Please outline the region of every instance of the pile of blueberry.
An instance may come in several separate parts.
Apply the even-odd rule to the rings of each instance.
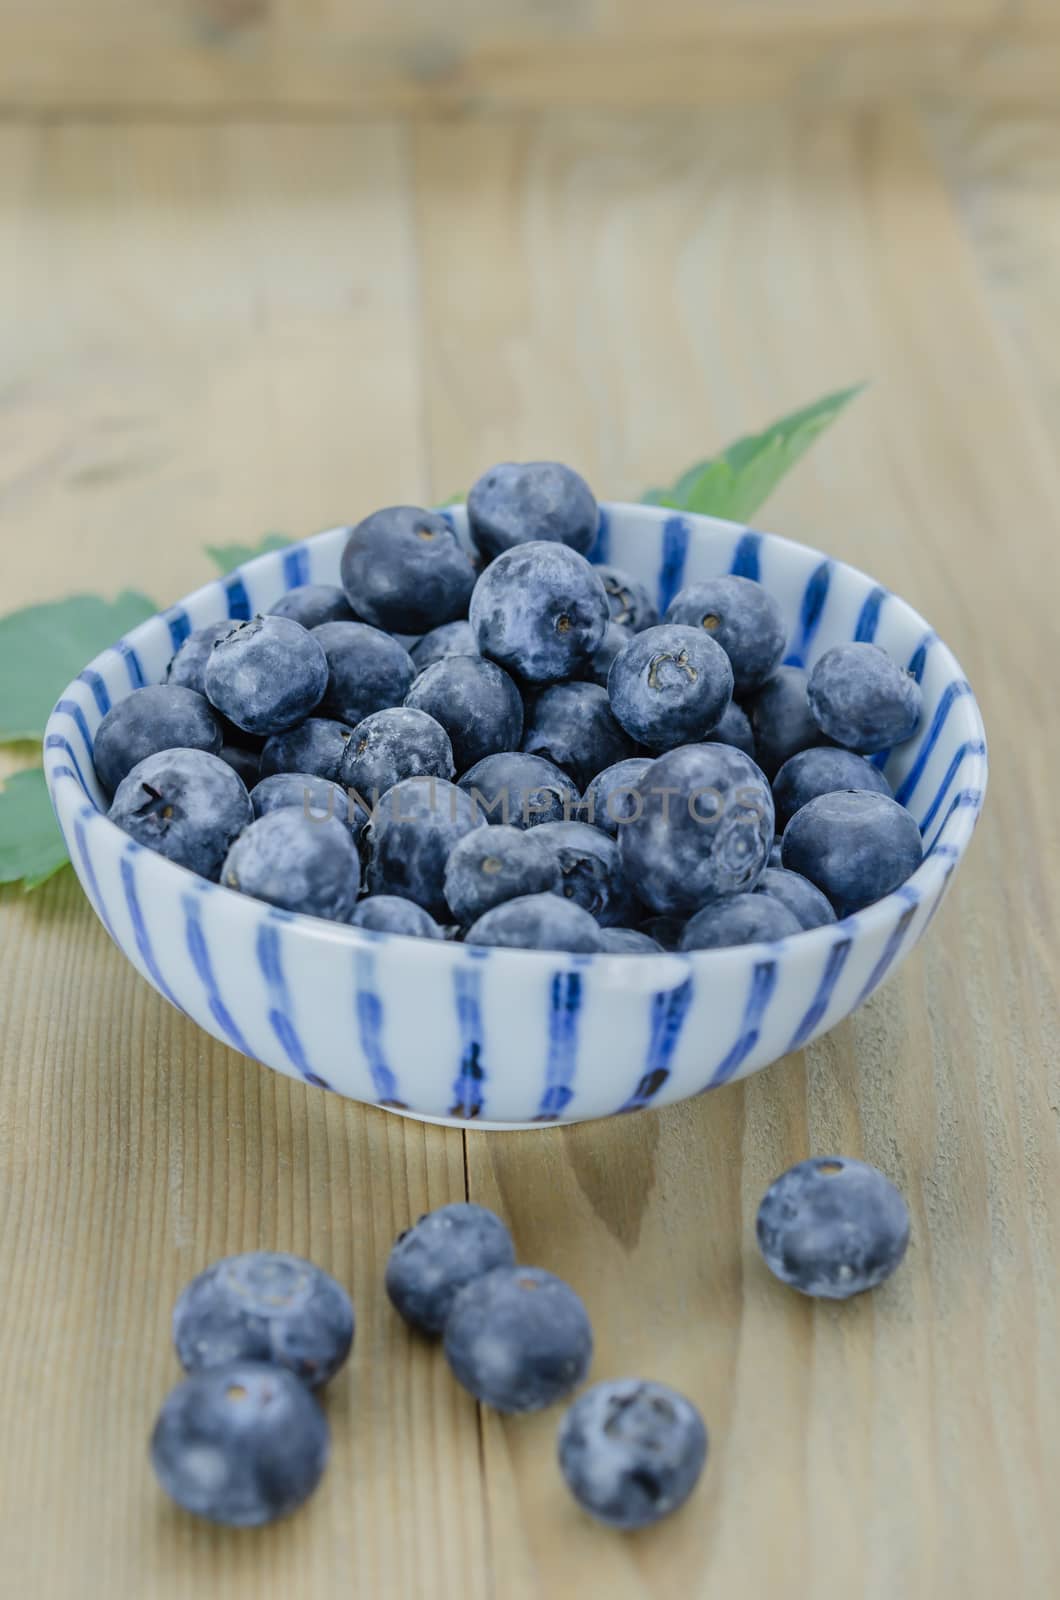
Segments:
[[[352,1347],[355,1315],[347,1293],[319,1267],[293,1256],[260,1252],[223,1259],[186,1286],[173,1313],[174,1344],[187,1377],[166,1397],[151,1439],[151,1458],[162,1487],[186,1510],[230,1526],[261,1526],[295,1510],[320,1482],[329,1451],[329,1427],[314,1393],[338,1371]],[[493,1212],[472,1203],[457,1203],[427,1214],[397,1238],[388,1262],[384,1284],[392,1304],[414,1331],[441,1339],[450,1370],[475,1400],[507,1415],[538,1411],[569,1395],[588,1376],[594,1338],[585,1306],[572,1288],[546,1270],[518,1265],[510,1232]],[[621,1379],[596,1383],[569,1405],[558,1432],[558,1460],[563,1477],[577,1502],[600,1521],[623,1530],[641,1529],[677,1509],[690,1496],[707,1459],[708,1435],[698,1410],[687,1398],[655,1380]],[[838,1156],[804,1161],[776,1179],[760,1206],[756,1231],[763,1256],[777,1278],[811,1296],[843,1300],[878,1285],[897,1268],[909,1239],[909,1216],[901,1196],[879,1170]]]
[[[350,531],[341,562],[342,588],[310,584],[288,592],[270,614],[198,628],[181,644],[164,683],[143,688],[111,708],[98,729],[94,762],[115,822],[141,843],[225,886],[291,910],[378,930],[485,945],[625,953],[690,950],[785,937],[849,914],[894,890],[921,862],[920,831],[869,757],[912,737],[921,714],[917,682],[872,643],[848,643],[827,650],[810,673],[781,664],[786,637],[778,604],[758,582],[727,575],[681,590],[661,621],[644,587],[619,569],[587,561],[598,528],[597,504],[582,478],[559,463],[494,466],[471,489],[467,516],[478,559],[465,552],[443,515],[406,505],[378,511]]]

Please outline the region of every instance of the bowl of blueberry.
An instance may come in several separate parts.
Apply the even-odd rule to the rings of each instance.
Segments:
[[[227,1044],[286,1074],[407,1115],[486,1127],[526,1128],[659,1106],[748,1075],[836,1025],[892,973],[927,928],[968,845],[983,802],[988,767],[982,717],[954,654],[910,606],[852,567],[787,539],[653,505],[599,504],[580,475],[556,463],[507,464],[486,471],[460,507],[391,507],[254,560],[145,622],[87,665],[59,699],[46,729],[45,770],[55,810],[80,882],[109,934],[159,993]]]

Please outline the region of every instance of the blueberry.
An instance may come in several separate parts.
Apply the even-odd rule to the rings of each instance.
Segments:
[[[321,701],[327,685],[327,664],[319,640],[296,622],[281,617],[258,616],[247,622],[237,623],[214,644],[206,664],[204,677],[207,699],[235,725],[251,733],[268,734],[292,727],[306,718]]]
[[[754,737],[749,717],[740,705],[732,701],[712,731],[706,736],[708,742],[716,742],[730,745],[740,750],[754,760],[756,753]]]
[[[608,679],[608,692],[615,717],[632,738],[660,752],[701,739],[716,727],[731,700],[733,679],[727,656],[708,634],[689,627],[665,624],[638,633],[613,662]]]
[[[265,778],[280,773],[309,773],[333,782],[339,782],[345,750],[353,729],[346,724],[326,717],[311,717],[292,728],[273,735],[267,740],[261,755],[261,776]]]
[[[783,665],[750,702],[749,712],[755,743],[755,760],[770,779],[793,754],[810,747],[827,743],[811,713],[807,697],[808,675],[800,668]]]
[[[402,780],[382,796],[364,835],[369,848],[367,887],[371,894],[393,894],[413,900],[438,920],[447,919],[448,909],[444,893],[445,866],[452,849],[465,834],[487,824],[469,795],[444,779],[416,777]]]
[[[758,942],[783,939],[801,931],[800,923],[794,913],[778,900],[769,895],[756,892],[726,895],[711,901],[689,919],[681,941],[681,950],[686,951],[722,948]]]
[[[609,1526],[629,1531],[653,1524],[683,1505],[699,1480],[708,1453],[708,1435],[699,1412],[687,1398],[657,1382],[621,1378],[592,1386],[568,1408],[558,1435],[559,1465],[572,1495],[586,1511]]]
[[[320,625],[312,634],[324,650],[328,667],[328,686],[321,708],[321,713],[353,727],[374,711],[401,704],[415,676],[415,668],[406,649],[387,633],[361,623],[334,622]]]
[[[558,542],[585,556],[597,539],[598,513],[595,498],[582,476],[561,463],[548,462],[500,463],[482,475],[471,488],[467,504],[470,533],[477,548],[489,560],[512,547],[530,541]]]
[[[289,590],[270,609],[269,614],[285,617],[295,621],[309,631],[327,622],[359,620],[349,603],[344,590],[336,585],[318,584],[303,584]]]
[[[618,834],[621,823],[632,815],[638,804],[636,788],[651,765],[653,757],[631,757],[599,771],[586,788],[582,804],[581,819],[614,837]]]
[[[547,823],[534,830],[536,837],[546,841],[559,863],[562,876],[561,896],[585,908],[602,926],[623,926],[636,915],[636,904],[624,881],[618,844],[601,830],[580,821]]]
[[[468,833],[452,850],[446,864],[444,882],[445,897],[453,914],[461,924],[470,924],[495,906],[518,897],[561,891],[562,876],[555,851],[539,837],[540,831],[498,825]]]
[[[249,825],[230,848],[221,871],[221,882],[228,887],[287,910],[339,921],[347,920],[357,900],[360,884],[360,866],[357,850],[348,828],[335,817],[312,819],[296,808],[281,808],[269,812]]]
[[[804,805],[819,795],[840,790],[865,790],[892,797],[891,787],[881,771],[861,756],[851,751],[822,745],[799,752],[786,761],[772,782],[777,826],[782,832],[793,815]]]
[[[356,838],[368,820],[368,812],[355,801],[352,805],[346,790],[340,785],[310,773],[283,772],[261,779],[251,792],[250,797],[255,817],[259,818],[275,810],[293,808],[316,820],[333,816],[350,828]]]
[[[591,954],[602,949],[599,926],[591,915],[574,902],[549,893],[519,897],[503,903],[483,915],[468,929],[464,940],[466,944],[537,950],[551,950]]]
[[[356,726],[347,744],[341,768],[341,781],[369,806],[401,780],[418,776],[434,776],[450,780],[454,775],[453,749],[445,729],[427,712],[408,707],[392,707],[373,713]]]
[[[564,545],[537,541],[512,547],[488,566],[476,584],[470,603],[470,618],[480,652],[530,683],[544,683],[574,676],[586,668],[603,639],[609,620],[607,597],[599,577],[584,558]]]
[[[922,696],[919,684],[881,649],[872,643],[856,642],[834,646],[822,655],[811,672],[807,691],[810,710],[823,733],[841,745],[862,753],[875,753],[906,741],[917,729],[921,712]]]
[[[148,686],[135,691],[113,705],[103,718],[95,735],[93,757],[100,784],[108,796],[113,795],[124,777],[143,759],[158,752],[178,748],[195,748],[217,755],[223,745],[222,725],[207,700],[195,691],[179,685],[162,684]]]
[[[645,586],[622,569],[598,563],[595,569],[603,584],[607,595],[612,621],[636,633],[659,623],[659,614]]]
[[[524,753],[508,751],[488,756],[464,773],[458,785],[473,798],[478,809],[488,822],[527,828],[551,821],[568,820],[575,815],[581,801],[577,787],[565,772],[542,758]]]
[[[292,1255],[261,1251],[227,1257],[206,1268],[183,1289],[173,1312],[173,1337],[177,1355],[186,1372],[193,1373],[238,1361],[262,1362],[287,1369],[313,1389],[324,1384],[340,1369],[350,1350],[354,1334],[354,1313],[348,1294],[334,1279],[312,1263]]]
[[[539,1268],[502,1265],[471,1281],[456,1296],[444,1326],[444,1349],[450,1368],[462,1386],[483,1403],[505,1413],[530,1412],[543,1409],[579,1385],[588,1372],[593,1352],[593,1333],[583,1302],[564,1281]]]
[[[152,1434],[150,1451],[153,1468],[164,1491],[187,1511],[224,1525],[245,1527],[267,1524],[297,1509],[315,1489],[324,1471],[329,1451],[329,1431],[323,1412],[309,1389],[287,1370],[258,1362],[240,1361],[194,1374],[171,1391],[164,1402]]]
[[[602,640],[583,670],[583,675],[585,679],[606,688],[610,669],[617,655],[626,647],[633,635],[629,627],[609,621]]]
[[[260,752],[232,743],[224,743],[219,752],[219,758],[237,774],[248,789],[252,789],[260,779]]]
[[[469,622],[465,620],[458,620],[443,625],[425,634],[410,648],[410,654],[418,674],[435,662],[454,655],[478,655],[474,633]]]
[[[922,842],[917,825],[910,813],[890,797],[860,790],[828,793],[811,800],[796,813],[783,833],[782,866],[807,878],[827,896],[839,916],[845,916],[880,899],[903,883],[922,861]]]
[[[667,608],[666,621],[704,629],[730,658],[736,694],[746,694],[758,689],[772,677],[781,660],[785,645],[785,627],[779,605],[760,583],[738,576],[726,575],[700,582],[681,591]]]
[[[575,681],[549,685],[536,696],[530,709],[522,743],[524,751],[547,759],[569,773],[582,790],[602,770],[632,756],[633,743],[613,715],[606,690],[595,684]]]
[[[449,736],[457,771],[462,773],[488,755],[518,747],[523,729],[523,702],[514,681],[499,666],[476,655],[450,656],[431,664],[415,679],[405,698],[405,704],[437,719]]]
[[[168,749],[147,757],[133,768],[119,785],[107,816],[140,844],[211,880],[217,880],[229,846],[252,819],[252,806],[244,783],[230,767],[218,757],[197,749]]]
[[[645,932],[625,927],[610,927],[600,929],[601,948],[604,952],[614,954],[647,954],[662,953],[663,946]]]
[[[774,811],[770,789],[758,767],[743,753],[727,745],[709,743],[682,747],[657,758],[637,787],[642,803],[619,829],[618,840],[627,883],[653,912],[692,912],[721,895],[751,890],[764,867],[774,833]]]
[[[443,930],[430,914],[415,902],[397,895],[377,894],[367,896],[359,902],[349,919],[351,925],[373,931],[386,932],[405,936],[434,939],[443,939]]]
[[[449,522],[438,513],[413,506],[392,506],[372,513],[350,531],[341,560],[341,579],[350,603],[368,624],[405,634],[421,634],[440,625],[465,617],[476,574],[470,558],[459,542]]]
[[[166,683],[192,689],[201,695],[205,694],[204,676],[206,664],[215,642],[229,632],[233,625],[231,619],[227,618],[193,630],[186,637],[169,664],[166,675]]]
[[[785,906],[794,916],[801,929],[808,930],[834,922],[836,915],[827,897],[807,879],[794,872],[769,865],[762,874],[754,890],[754,894],[763,894]]]
[[[450,1203],[422,1217],[398,1237],[389,1256],[385,1277],[385,1288],[393,1305],[408,1324],[427,1334],[441,1334],[456,1296],[466,1285],[495,1268],[515,1266],[515,1249],[508,1229],[492,1211],[473,1203]]]
[[[895,1271],[904,1256],[909,1240],[910,1221],[905,1201],[893,1184],[878,1169],[857,1160],[837,1156],[809,1159],[790,1168],[770,1186],[760,1205],[756,1227],[759,1246],[768,1267],[781,1281],[809,1296],[842,1300],[878,1286]]]
[[[665,951],[675,951],[679,950],[687,923],[685,917],[671,914],[661,914],[644,919],[640,925],[641,931],[649,937]]]

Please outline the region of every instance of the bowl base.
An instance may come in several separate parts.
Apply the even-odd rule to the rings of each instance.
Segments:
[[[484,1131],[517,1132],[543,1131],[557,1127],[572,1126],[590,1119],[581,1118],[559,1119],[537,1122],[508,1122],[425,1115],[391,1106],[382,1105],[378,1108],[396,1116],[423,1123],[471,1132]]]

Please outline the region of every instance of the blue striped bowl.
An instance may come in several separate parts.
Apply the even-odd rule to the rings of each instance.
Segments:
[[[613,561],[649,584],[663,608],[684,583],[729,571],[762,580],[782,604],[789,626],[788,662],[807,665],[840,640],[875,640],[919,679],[926,707],[917,737],[883,759],[888,778],[921,827],[926,851],[922,866],[896,893],[840,923],[779,942],[680,956],[576,956],[465,947],[369,932],[277,910],[208,882],[136,845],[107,819],[92,765],[92,737],[108,707],[140,685],[162,679],[170,656],[190,629],[224,616],[247,618],[299,583],[336,581],[346,530],[338,527],[281,552],[266,554],[146,622],[93,661],[65,691],[47,725],[44,763],[55,810],[81,884],[111,937],[160,994],[225,1043],[293,1077],[414,1116],[494,1127],[526,1127],[664,1105],[749,1074],[834,1026],[872,993],[926,931],[969,841],[983,801],[988,766],[983,725],[967,681],[953,655],[913,609],[854,569],[801,545],[719,521],[617,503],[603,509],[595,559]],[[466,537],[465,513],[452,509],[453,526]]]

